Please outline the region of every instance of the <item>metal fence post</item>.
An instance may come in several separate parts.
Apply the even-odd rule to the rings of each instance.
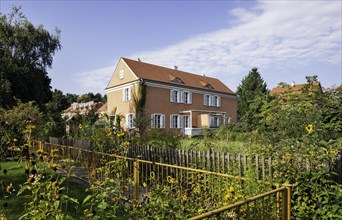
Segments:
[[[276,219],[279,220],[280,220],[280,192],[277,192],[276,195]],[[276,184],[276,189],[280,188],[279,187],[279,185],[277,182]]]
[[[137,201],[138,201],[139,197],[139,162],[138,160],[134,160],[133,167],[133,172],[134,188],[134,200]]]
[[[291,220],[291,189],[292,185],[287,182],[286,182],[282,185],[287,189],[283,191],[283,219]]]

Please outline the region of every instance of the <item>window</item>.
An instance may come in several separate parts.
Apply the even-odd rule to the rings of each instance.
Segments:
[[[225,116],[224,119],[224,124],[230,124],[231,122],[231,118],[227,116]]]
[[[192,102],[192,93],[187,91],[184,91],[183,94],[183,102],[187,104],[191,104]]]
[[[204,105],[209,106],[210,106],[211,102],[210,104],[211,98],[211,96],[207,94],[205,94],[204,97]]]
[[[172,80],[170,81],[177,83],[182,83],[183,84],[184,83],[181,79],[176,77],[177,78],[175,78]]]
[[[184,117],[183,115],[184,127],[185,128],[190,128],[190,117],[186,115]]]
[[[220,97],[218,96],[212,96],[212,106],[219,107],[220,107]]]
[[[220,97],[215,95],[213,95],[205,94],[204,97],[204,105],[209,106],[220,107]]]
[[[127,87],[123,89],[123,94],[122,92],[123,96],[123,101],[130,101],[131,97],[131,94],[130,87]]]
[[[179,97],[179,91],[177,90],[171,90],[170,99],[170,101],[176,103],[180,102]]]
[[[191,104],[192,102],[192,93],[188,91],[175,90],[171,90],[170,93],[170,102],[177,103],[182,103]]]
[[[120,80],[124,78],[124,70],[120,70],[119,74],[119,78]]]
[[[216,116],[212,117],[210,117],[210,127],[219,127],[220,125],[220,118]]]
[[[204,87],[211,89],[215,89],[211,86],[213,85],[210,85],[208,82]]]
[[[179,128],[183,127],[181,125],[181,118],[183,118],[179,115],[170,115],[170,128]]]
[[[151,117],[151,127],[154,128],[165,128],[165,115],[161,114],[152,114]]]
[[[128,114],[126,116],[126,128],[130,129],[135,128],[135,115],[132,113]]]

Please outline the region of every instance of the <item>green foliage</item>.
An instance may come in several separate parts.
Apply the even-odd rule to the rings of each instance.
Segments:
[[[239,180],[221,178],[217,176],[211,176],[206,174],[192,173],[186,178],[186,182],[179,182],[183,177],[178,176],[179,179],[168,176],[167,179],[167,184],[154,184],[155,178],[149,181],[152,185],[145,198],[142,202],[135,204],[128,210],[129,216],[133,219],[149,219],[153,216],[154,219],[187,219],[213,210],[225,206],[238,202],[251,197],[261,192],[265,192],[271,189],[271,185],[266,183],[260,184],[256,183],[255,176],[245,176],[251,180],[247,182]],[[235,214],[241,218],[246,217],[245,209],[239,209]]]
[[[253,101],[268,94],[269,92],[266,84],[259,73],[257,68],[252,68],[248,75],[243,79],[237,89],[236,93],[238,97],[237,103],[238,109],[238,118],[240,122],[244,123],[249,130],[251,130],[257,126],[257,121],[254,120],[257,119],[253,116],[260,111],[261,102]]]
[[[81,95],[77,97],[77,102],[82,103],[92,101],[96,102],[100,102],[105,103],[106,101],[105,97],[104,97],[99,93],[94,94],[91,92],[87,93]]]
[[[118,213],[121,213],[123,209],[123,205],[119,202],[122,199],[128,200],[123,195],[121,191],[123,186],[121,181],[123,170],[127,169],[125,161],[121,160],[111,161],[101,168],[96,169],[98,173],[103,173],[106,179],[102,180],[97,180],[91,183],[91,187],[86,191],[89,193],[82,203],[85,209],[84,212],[85,219],[112,219],[117,217]]]
[[[147,132],[143,138],[142,141],[144,144],[156,147],[175,148],[179,148],[180,146],[180,136],[178,133],[166,132],[164,130],[156,129],[152,129]]]
[[[55,89],[52,94],[52,98],[49,102],[45,104],[45,122],[46,122],[44,131],[44,135],[46,136],[57,137],[61,137],[65,135],[65,119],[64,121],[61,115],[61,112],[67,108],[69,104],[68,104],[67,100],[63,94],[62,91]]]
[[[337,184],[331,180],[330,173],[319,171],[321,172],[315,173],[311,172],[307,172],[302,175],[299,181],[297,181],[294,187],[293,198],[293,212],[298,218],[303,219],[338,219],[342,217],[342,184]]]
[[[295,93],[290,90],[275,98],[270,101],[264,100],[262,102],[261,112],[255,115],[259,118],[259,125],[257,130],[265,142],[273,145],[278,144],[291,144],[302,140],[306,133],[305,127],[310,124],[313,126],[318,139],[328,141],[331,139],[337,139],[341,137],[342,119],[342,110],[341,103],[342,97],[341,92],[333,90],[329,92],[322,93],[318,86],[310,83],[304,86],[300,94]]]
[[[133,97],[133,102],[135,110],[135,122],[134,120],[135,126],[138,130],[141,136],[145,136],[143,135],[145,134],[147,125],[150,123],[150,117],[147,115],[145,106],[146,102],[146,85],[145,85],[142,83],[140,83],[138,89],[138,91],[132,93]]]
[[[42,25],[36,27],[26,19],[19,8],[14,7],[12,13],[7,15],[1,14],[0,21],[0,42],[1,46],[0,53],[0,80],[1,84],[0,89],[0,107],[8,108],[16,104],[15,97],[25,102],[34,100],[40,106],[51,99],[50,83],[51,79],[47,76],[47,68],[51,68],[52,64],[53,56],[61,47],[59,37],[60,31],[56,29],[56,34],[54,35],[45,30]]]
[[[38,134],[43,130],[40,129],[43,122],[43,116],[38,107],[34,105],[34,102],[22,103],[21,104],[20,100],[16,106],[9,110],[0,110],[0,156],[7,151],[8,147],[15,146],[19,146],[24,144],[27,138],[29,128],[30,134],[34,136]]]

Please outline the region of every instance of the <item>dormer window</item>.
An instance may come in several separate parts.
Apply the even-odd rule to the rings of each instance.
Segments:
[[[214,89],[208,82],[204,87],[211,89]]]
[[[180,78],[175,76],[170,73],[169,74],[169,78],[171,82],[180,83],[184,84],[184,83]]]
[[[172,80],[172,82],[179,83],[185,84],[184,83],[180,78],[176,78]]]
[[[208,83],[201,81],[200,80],[200,84],[204,87],[210,89],[214,89],[212,85]]]

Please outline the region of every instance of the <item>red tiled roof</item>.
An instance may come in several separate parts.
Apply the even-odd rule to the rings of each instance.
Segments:
[[[298,94],[301,93],[301,89],[306,85],[308,84],[297,84],[293,86],[289,85],[290,86],[276,87],[272,88],[271,93],[272,94],[280,94],[287,91],[291,90],[293,92]],[[319,82],[313,82],[314,87],[315,86],[319,86],[321,89],[321,86]]]
[[[98,110],[98,112],[107,112],[107,103],[106,103],[102,105]]]
[[[137,77],[142,79],[177,85],[196,88],[213,91],[234,94],[233,91],[224,84],[219,80],[215,78],[199,75],[187,72],[155,65],[139,61],[132,60],[127,58],[122,58],[125,63],[127,64]],[[180,80],[174,80],[178,78]]]
[[[83,113],[87,113],[91,110],[93,110],[93,109],[97,111],[99,109],[104,105],[102,102],[95,102],[91,104],[85,103],[72,103],[76,106],[74,108],[72,105],[63,111],[65,113],[74,113],[78,112]]]

